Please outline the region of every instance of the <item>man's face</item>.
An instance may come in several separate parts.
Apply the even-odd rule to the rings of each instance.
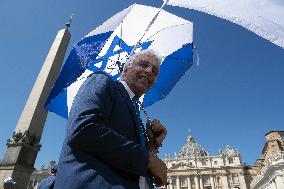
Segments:
[[[139,97],[148,91],[152,86],[155,82],[160,70],[160,66],[158,61],[153,57],[150,55],[141,55],[137,57],[136,57],[131,66],[125,70],[124,69],[124,74],[123,79],[128,85],[133,92]]]

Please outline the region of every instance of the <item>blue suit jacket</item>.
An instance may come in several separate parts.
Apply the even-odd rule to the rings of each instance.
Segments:
[[[38,186],[37,189],[53,189],[54,187],[55,176],[51,175],[53,176],[50,176],[42,180]]]
[[[86,78],[87,79],[81,87],[74,100],[70,113],[67,125],[67,135],[65,139],[60,157],[55,184],[55,189],[108,189],[112,188],[117,189],[122,189],[126,188],[133,189],[139,188],[139,176],[145,176],[147,173],[147,168],[149,155],[147,150],[139,144],[134,108],[127,92],[120,82],[114,81],[102,72],[98,72]]]

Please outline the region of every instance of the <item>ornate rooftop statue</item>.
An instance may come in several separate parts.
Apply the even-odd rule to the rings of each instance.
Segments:
[[[230,157],[231,156],[236,156],[240,154],[238,150],[234,150],[231,146],[227,145],[225,149],[219,153],[221,155]]]

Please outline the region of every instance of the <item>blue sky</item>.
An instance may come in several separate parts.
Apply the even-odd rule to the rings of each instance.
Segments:
[[[194,41],[200,57],[200,65],[196,66],[196,55],[194,55],[194,65],[184,76],[166,99],[155,104],[147,110],[152,118],[159,118],[168,129],[168,136],[160,152],[161,158],[166,153],[178,152],[185,142],[190,128],[197,142],[212,154],[216,154],[219,148],[223,149],[228,144],[240,150],[243,162],[253,164],[260,155],[265,141],[264,134],[272,130],[284,130],[284,87],[284,50],[262,38],[236,25],[206,14],[178,7],[166,7],[166,10],[191,21],[194,23]],[[63,28],[69,15],[74,14],[74,19],[70,30],[72,34],[67,53],[69,52],[73,44],[113,15],[134,3],[136,3],[158,7],[162,4],[162,0],[147,0],[143,1],[121,0],[106,0],[102,1],[92,0],[77,1],[73,0],[65,0],[59,1],[51,0],[47,1],[29,0],[25,1],[5,0],[0,0],[0,78],[1,84],[0,105],[1,124],[0,129],[0,154],[2,159],[6,149],[6,140],[11,136],[44,60],[58,30]],[[58,160],[65,133],[66,120],[50,112],[48,116],[41,140],[42,146],[37,158],[35,168],[43,164],[47,165],[50,160]]]

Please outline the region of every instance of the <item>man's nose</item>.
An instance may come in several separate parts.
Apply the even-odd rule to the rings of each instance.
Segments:
[[[149,66],[145,69],[145,73],[146,72],[149,74],[153,74],[153,68],[150,66]]]

